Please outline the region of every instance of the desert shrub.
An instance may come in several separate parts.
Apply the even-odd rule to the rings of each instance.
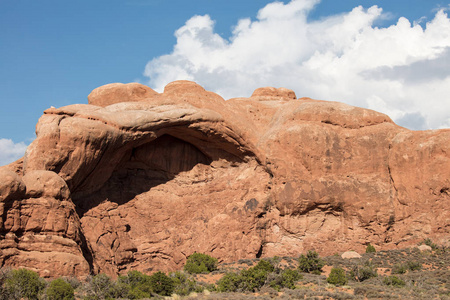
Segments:
[[[315,251],[313,251],[309,250],[306,256],[302,254],[299,259],[299,264],[298,269],[302,272],[311,273],[320,275],[322,271],[323,266],[325,265],[323,260],[319,258],[319,254]]]
[[[149,281],[150,286],[153,292],[163,296],[169,296],[173,293],[175,285],[173,280],[161,271],[159,271],[150,276]]]
[[[264,286],[268,285],[275,289],[279,290],[282,288],[288,288],[292,289],[295,288],[295,282],[299,280],[302,276],[295,270],[287,269],[283,271],[275,268],[273,260],[260,260],[256,266],[242,271],[239,273],[226,273],[217,283],[217,290],[220,292],[229,292],[244,291],[254,292],[259,290]]]
[[[327,279],[327,282],[338,286],[342,286],[346,284],[347,282],[346,273],[344,270],[344,269],[337,267],[333,267],[331,270],[330,274]]]
[[[91,300],[114,298],[117,296],[117,292],[115,288],[115,284],[110,277],[105,274],[99,274],[88,278],[86,282],[80,292],[85,297],[83,298]]]
[[[253,269],[257,270],[261,270],[269,273],[274,271],[275,269],[274,265],[272,261],[270,261],[263,259],[264,260],[260,260],[258,263]]]
[[[14,297],[14,291],[8,289],[8,287],[6,285],[6,281],[11,275],[11,270],[7,268],[4,268],[0,269],[0,300],[4,300],[15,299],[19,298],[18,294],[17,297]]]
[[[218,280],[217,285],[217,290],[220,292],[234,292],[238,291],[241,280],[240,274],[232,272],[230,272],[225,274],[222,278]]]
[[[375,253],[376,251],[375,247],[369,243],[366,248],[366,253]]]
[[[79,278],[73,277],[64,277],[64,280],[71,285],[74,290],[75,290],[80,286],[83,284],[77,279]]]
[[[246,270],[242,270],[240,274],[241,281],[239,285],[239,289],[243,291],[247,291],[254,292],[260,289],[265,283],[269,273],[263,268],[258,268],[254,267]]]
[[[433,241],[429,238],[425,239],[419,244],[424,244],[430,246],[433,250],[437,250],[438,249],[438,245],[432,242]]]
[[[194,253],[188,257],[186,263],[184,267],[184,270],[189,273],[193,274],[208,273],[218,269],[217,268],[218,260],[206,254],[200,253]]]
[[[266,259],[273,265],[275,271],[280,270],[280,265],[282,258],[278,257],[279,256],[275,256],[271,258]],[[286,257],[286,261],[288,261],[291,259]]]
[[[278,291],[280,291],[282,288],[295,289],[295,283],[303,277],[297,270],[286,269],[282,271],[283,272],[269,274],[267,281],[269,282],[269,286]]]
[[[205,289],[204,288],[196,283],[195,280],[193,280],[189,279],[187,275],[181,272],[177,271],[178,272],[171,273],[170,276],[172,279],[174,283],[174,293],[181,296],[185,296],[188,295],[193,292],[197,292],[197,293],[201,292]]]
[[[74,289],[71,284],[61,278],[60,278],[53,280],[49,285],[46,291],[46,294],[49,300],[70,300],[74,299]]]
[[[406,264],[408,269],[412,271],[419,270],[423,269],[422,268],[422,267],[421,263],[420,263],[416,261],[408,261]]]
[[[392,269],[392,274],[402,274],[406,273],[407,269],[408,269],[406,265],[404,264],[398,263],[394,265]]]
[[[5,292],[9,295],[11,299],[17,299],[24,298],[32,300],[37,299],[45,287],[45,282],[39,276],[36,272],[30,270],[24,269],[20,269],[16,270],[13,270],[5,280]]]
[[[383,283],[386,285],[400,287],[405,286],[405,282],[401,279],[396,276],[388,276],[383,279]]]
[[[376,277],[378,276],[376,268],[373,265],[369,260],[362,265],[355,265],[352,270],[351,275],[355,279],[360,282],[364,281],[371,278]]]
[[[116,294],[130,299],[135,299],[150,298],[151,296],[152,290],[150,282],[150,276],[144,274],[138,271],[129,271],[126,276],[119,276],[115,288]]]

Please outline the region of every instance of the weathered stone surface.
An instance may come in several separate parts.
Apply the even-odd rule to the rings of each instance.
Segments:
[[[296,99],[296,95],[295,92],[289,89],[284,88],[264,87],[263,88],[259,88],[254,91],[251,97],[254,99],[260,100],[262,101],[266,100],[270,101],[277,100],[289,100]]]
[[[31,198],[48,197],[64,200],[70,198],[70,192],[65,181],[59,176],[55,172],[43,170],[36,170],[28,172],[22,179],[26,186],[26,196]]]
[[[322,255],[353,250],[363,252],[368,241],[380,250],[410,246],[428,237],[439,243],[447,241],[449,236],[450,164],[450,129],[415,132],[396,125],[384,114],[339,103],[300,98],[288,89],[260,88],[249,98],[224,99],[193,82],[179,81],[168,84],[161,95],[140,84],[113,84],[98,88],[89,95],[89,104],[80,104],[46,110],[37,125],[37,138],[28,148],[23,162],[0,168],[1,242],[0,260],[3,265],[32,267],[47,276],[78,275],[100,272],[115,275],[135,269],[145,272],[180,269],[188,256],[196,251],[210,254],[224,261],[278,255],[297,255],[313,248]]]
[[[113,104],[123,102],[132,102],[139,101],[156,96],[158,93],[150,88],[144,85],[137,83],[121,84],[123,83],[111,83],[113,84],[108,84],[95,89],[88,95],[88,103],[92,105],[100,106],[104,107]]]
[[[358,258],[356,259],[363,257],[360,254],[354,251],[347,251],[343,253],[342,252],[341,256],[343,259],[347,259]]]
[[[421,251],[432,251],[432,248],[430,246],[426,245],[419,245],[417,248]]]

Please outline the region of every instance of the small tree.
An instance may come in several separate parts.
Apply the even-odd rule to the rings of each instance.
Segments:
[[[186,263],[184,267],[184,270],[189,273],[193,274],[208,273],[218,269],[217,268],[218,260],[206,254],[200,253],[194,253],[188,257]]]
[[[70,283],[67,282],[61,278],[59,278],[52,281],[47,289],[46,294],[49,300],[70,300],[74,299],[74,290]]]
[[[366,248],[366,253],[375,253],[376,251],[375,247],[369,243]]]
[[[306,256],[302,254],[299,259],[299,264],[298,269],[302,272],[311,273],[320,275],[322,271],[322,269],[325,264],[319,257],[319,254],[315,251],[313,251],[309,250]]]
[[[30,270],[24,269],[12,270],[10,277],[6,279],[6,287],[8,291],[11,295],[15,295],[21,298],[26,298],[30,300],[38,299],[39,295],[45,287],[45,283],[39,276],[36,272]]]
[[[331,270],[330,274],[327,279],[327,282],[334,285],[338,286],[342,286],[346,284],[347,282],[346,274],[344,270],[344,269],[337,267],[333,267]]]
[[[173,293],[175,285],[173,280],[161,271],[159,271],[150,276],[149,280],[150,286],[153,292],[163,296],[169,296]]]

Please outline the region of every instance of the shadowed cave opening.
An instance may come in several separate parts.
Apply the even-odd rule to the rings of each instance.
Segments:
[[[167,134],[166,134],[148,143],[132,149],[126,152],[121,161],[116,167],[110,177],[99,190],[87,196],[73,198],[76,205],[78,215],[82,218],[84,214],[90,209],[98,205],[105,200],[111,201],[121,205],[133,199],[138,195],[148,191],[154,187],[172,180],[179,173],[191,170],[198,164],[209,165],[213,160],[192,144]]]

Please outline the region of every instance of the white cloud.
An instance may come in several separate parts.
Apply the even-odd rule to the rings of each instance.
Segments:
[[[360,6],[349,12],[310,22],[306,17],[319,0],[293,0],[286,4],[279,2],[270,3],[258,12],[256,20],[242,19],[236,25],[229,40],[214,32],[214,22],[208,15],[191,17],[175,34],[177,41],[172,53],[155,58],[148,63],[144,74],[149,77],[149,85],[160,91],[169,82],[180,79],[194,80],[207,89],[217,92],[225,98],[250,95],[254,89],[264,86],[286,87],[294,90],[299,97],[306,96],[318,99],[341,101],[353,105],[374,109],[388,114],[401,125],[414,129],[441,128],[450,126],[450,21],[444,9],[439,10],[433,19],[422,27],[416,22],[412,24],[405,18],[400,18],[395,25],[385,28],[378,28],[373,24],[385,17],[381,8],[375,6],[365,9]]]
[[[0,138],[0,166],[6,165],[24,156],[27,146],[24,142],[14,143],[12,140],[8,139]]]

